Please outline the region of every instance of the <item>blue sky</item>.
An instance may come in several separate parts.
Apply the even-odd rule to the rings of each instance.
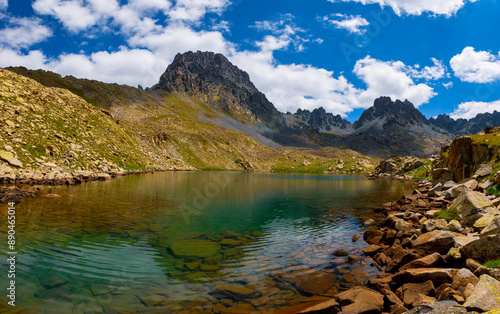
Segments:
[[[66,75],[144,87],[154,85],[177,53],[189,50],[213,51],[223,53],[236,65],[249,73],[254,84],[282,111],[295,111],[299,108],[311,110],[321,106],[328,111],[353,121],[380,96],[411,100],[428,118],[445,112],[456,118],[470,118],[481,112],[500,111],[500,37],[499,0],[317,0],[313,1],[215,0],[22,0],[12,1],[0,0],[0,67],[24,65],[32,69],[42,68]]]

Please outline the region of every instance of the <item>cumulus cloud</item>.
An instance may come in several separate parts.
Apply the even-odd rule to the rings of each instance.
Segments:
[[[478,114],[487,112],[492,113],[495,111],[500,112],[500,99],[499,101],[487,102],[479,102],[473,101],[460,104],[456,110],[450,114],[450,117],[454,119],[464,118],[465,119],[469,119],[473,118]]]
[[[337,13],[338,14],[333,14],[329,16],[325,16],[319,19],[326,23],[334,26],[335,28],[347,30],[350,34],[363,34],[367,31],[364,27],[369,25],[369,22],[364,18],[359,15],[353,16],[355,15],[348,15]]]
[[[88,28],[91,26],[95,25],[99,18],[99,14],[93,11],[90,5],[84,5],[83,1],[75,0],[66,1],[62,0],[36,0],[32,5],[33,9],[39,14],[47,15],[51,15],[55,17],[69,30],[73,32],[77,32]]]
[[[32,45],[43,41],[52,35],[52,30],[42,24],[42,20],[38,18],[12,18],[6,16],[5,19],[8,19],[8,26],[0,30],[0,43],[4,45],[19,48],[26,48]]]
[[[214,13],[219,14],[230,4],[230,0],[177,0],[175,5],[172,9],[168,14],[171,20],[179,20],[191,22],[196,22],[200,20],[205,14],[210,13]]]
[[[417,85],[411,76],[415,76],[415,69],[407,66],[402,61],[392,61],[384,62],[368,56],[356,62],[354,69],[354,73],[365,83],[367,88],[359,96],[359,101],[362,106],[366,107],[372,104],[374,99],[382,95],[388,96],[399,99],[408,99],[417,107],[429,101],[436,94],[431,86],[421,83]],[[419,74],[420,76],[425,74]]]
[[[465,47],[461,53],[454,56],[450,61],[450,65],[456,77],[465,82],[478,83],[487,83],[499,80],[500,78],[500,54],[494,55],[489,52],[483,51],[477,51],[472,47]]]
[[[0,10],[6,10],[8,7],[8,0],[0,0]]]
[[[378,4],[382,7],[389,6],[393,9],[396,14],[400,16],[404,14],[411,15],[420,15],[425,12],[428,12],[432,14],[450,16],[454,14],[468,2],[475,2],[479,0],[327,0],[330,2],[356,2],[364,4]]]
[[[11,48],[0,48],[0,67],[15,66],[23,66],[27,68],[34,69],[45,68],[45,64],[47,61],[47,59],[43,52],[39,50],[32,50],[27,54],[23,54]]]
[[[426,66],[420,70],[420,66],[415,66],[411,67],[411,66],[406,67],[406,72],[413,78],[420,79],[424,79],[427,81],[432,80],[436,80],[440,79],[444,77],[449,77],[449,73],[447,73],[447,69],[443,62],[432,57],[431,60],[434,64],[434,66]]]

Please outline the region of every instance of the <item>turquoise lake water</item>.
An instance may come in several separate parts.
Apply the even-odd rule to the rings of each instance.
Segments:
[[[25,200],[16,205],[17,268],[16,273],[16,311],[26,306],[36,313],[146,313],[205,312],[271,312],[330,296],[378,274],[377,270],[360,260],[348,263],[346,257],[333,257],[332,252],[342,247],[351,254],[361,256],[366,243],[350,241],[355,233],[361,235],[365,229],[362,221],[378,217],[372,209],[412,191],[412,183],[381,180],[372,181],[360,176],[257,174],[229,172],[167,172],[123,177],[103,182],[92,182],[70,187],[42,187],[42,194],[57,193],[62,198],[54,199],[41,198]],[[5,244],[1,246],[2,288],[7,286],[6,221],[1,230]],[[1,204],[1,220],[7,221],[7,205]],[[5,292],[0,299],[0,311],[7,306]],[[322,284],[309,288],[308,277]]]

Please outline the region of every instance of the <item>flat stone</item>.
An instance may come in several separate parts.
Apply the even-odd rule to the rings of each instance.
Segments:
[[[21,167],[23,166],[21,162],[17,159],[15,157],[11,152],[3,151],[5,150],[0,150],[0,160],[2,160],[8,163],[13,166],[17,167]]]
[[[324,293],[333,287],[337,280],[337,277],[331,274],[324,272],[319,271],[312,269],[301,269],[285,274],[281,276],[283,280],[292,284],[300,291],[307,294],[318,295]]]
[[[444,255],[448,252],[450,248],[455,246],[457,238],[464,236],[461,234],[448,231],[435,230],[430,232],[422,234],[416,239],[412,243],[413,248],[421,255],[427,255],[436,252]]]
[[[331,299],[331,300],[326,301],[310,307],[305,309],[298,313],[319,314],[327,314],[331,313],[334,314],[340,312],[340,305],[335,299]]]
[[[238,300],[253,299],[260,297],[262,295],[257,291],[252,289],[236,283],[224,283],[216,286],[214,292],[217,294],[229,296]]]
[[[112,286],[96,283],[95,283],[90,286],[90,289],[93,295],[96,296],[102,295],[109,294],[115,291],[117,288]]]
[[[139,300],[142,303],[147,306],[158,306],[162,305],[166,300],[167,302],[167,297],[157,294],[137,294],[136,296]]]
[[[218,243],[211,241],[207,240],[195,239],[189,240],[183,240],[173,243],[170,248],[174,254],[178,257],[192,257],[205,258],[210,257],[214,255],[219,251],[220,247]]]
[[[403,295],[403,300],[404,304],[408,307],[414,307],[426,302],[429,299],[425,297],[427,297],[434,293],[434,286],[431,280],[429,280],[423,283],[407,283],[403,285],[401,290]]]
[[[49,289],[59,287],[68,283],[69,282],[68,278],[58,275],[52,274],[54,273],[49,272],[48,274],[45,274],[39,277],[39,281],[42,286],[47,289]]]
[[[500,308],[500,282],[488,275],[481,275],[478,283],[475,287],[472,293],[463,305],[469,310],[474,310],[483,312],[488,311],[495,310]]]
[[[427,282],[425,281],[431,280],[435,286],[439,286],[443,283],[451,283],[455,275],[458,271],[458,269],[446,268],[419,268],[415,269],[408,269],[401,271],[394,275],[393,280],[396,284],[401,284],[409,282],[418,283]]]
[[[384,306],[384,296],[378,292],[367,288],[361,287],[355,287],[348,290],[338,294],[338,300],[342,307],[342,311],[346,312],[363,313],[381,313]]]
[[[220,244],[223,246],[239,246],[241,243],[241,241],[235,239],[227,238],[226,238],[222,240],[221,239]]]
[[[51,199],[57,198],[61,198],[61,196],[57,194],[51,193],[52,194],[47,194],[43,196],[43,197]]]
[[[479,167],[479,169],[473,174],[475,175],[473,176],[482,177],[489,175],[493,170],[493,168],[491,164],[484,164]]]
[[[422,268],[429,268],[438,267],[445,264],[445,262],[440,253],[433,253],[431,254],[426,256],[410,262],[404,265],[400,268],[400,272],[407,269]]]

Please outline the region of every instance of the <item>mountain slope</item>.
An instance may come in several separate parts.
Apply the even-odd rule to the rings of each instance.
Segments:
[[[492,113],[482,113],[473,118],[468,120],[464,119],[453,119],[444,114],[440,115],[436,118],[429,119],[429,122],[434,125],[444,129],[450,133],[456,136],[467,134],[475,134],[480,132],[486,128],[500,126],[500,112],[495,111]]]
[[[285,125],[285,121],[282,115],[253,84],[250,80],[249,75],[232,64],[225,56],[211,52],[199,52],[187,52],[183,54],[177,54],[173,62],[168,67],[160,79],[159,83],[152,87],[152,90],[163,90],[169,92],[185,93],[189,95],[201,95],[216,108],[222,110],[243,123],[262,123],[275,130],[282,129]]]
[[[323,107],[314,109],[313,111],[298,109],[296,113],[289,113],[285,114],[286,123],[290,128],[300,129],[308,127],[318,130],[320,132],[330,132],[338,134],[344,134],[352,132],[352,126],[350,122],[344,119],[339,115],[334,116],[332,113],[327,113]]]
[[[363,112],[360,118],[354,125],[354,131],[343,138],[344,142],[344,147],[358,151],[364,154],[374,155],[386,157],[390,157],[391,155],[427,157],[439,151],[440,147],[448,143],[452,140],[450,134],[443,130],[430,124],[424,116],[408,101],[401,102],[400,100],[393,101],[388,97],[381,97],[376,99],[373,106]]]

